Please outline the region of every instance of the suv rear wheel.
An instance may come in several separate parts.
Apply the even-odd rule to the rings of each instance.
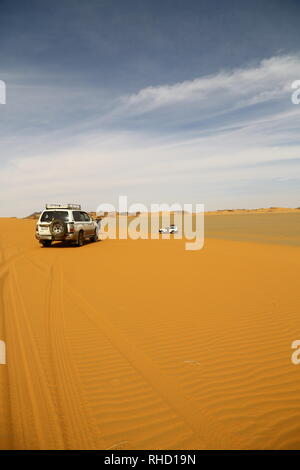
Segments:
[[[77,245],[78,247],[83,246],[84,242],[84,234],[82,230],[81,230],[78,235]]]
[[[41,243],[43,247],[50,247],[52,242],[51,240],[42,240]]]

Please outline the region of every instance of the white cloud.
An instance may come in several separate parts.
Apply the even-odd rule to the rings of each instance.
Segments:
[[[222,71],[217,74],[175,84],[144,88],[137,93],[122,98],[122,104],[118,110],[132,114],[139,114],[153,111],[166,106],[174,106],[184,103],[195,103],[212,107],[214,102],[221,106],[223,102],[230,100],[232,108],[265,102],[280,98],[288,93],[291,95],[291,87],[293,80],[300,76],[300,56],[283,56],[263,60],[255,67],[242,69],[242,68],[231,71]]]

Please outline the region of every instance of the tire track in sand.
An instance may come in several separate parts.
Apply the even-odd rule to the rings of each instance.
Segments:
[[[14,265],[10,263],[8,278],[8,289],[6,293],[6,313],[7,339],[9,351],[8,374],[8,381],[11,405],[12,432],[14,437],[13,448],[18,449],[56,449],[63,448],[63,440],[58,418],[50,392],[49,387],[30,325],[30,313],[26,311]]]
[[[55,276],[53,266],[51,267],[49,275],[48,297],[47,302],[47,325],[50,348],[50,358],[54,381],[56,400],[60,422],[62,432],[66,449],[92,449],[103,448],[103,443],[98,429],[88,411],[80,385],[80,378],[73,363],[72,358],[67,339],[67,334],[64,318],[64,305],[63,300],[64,286],[63,273],[57,262],[55,265]]]
[[[0,438],[0,449],[2,450],[7,449],[12,447],[13,443],[11,423],[11,405],[9,385],[7,364],[2,364],[0,367]],[[7,346],[7,335],[5,321],[5,304],[4,300],[5,294],[5,288],[7,281],[7,271],[0,275],[0,340],[4,341]]]

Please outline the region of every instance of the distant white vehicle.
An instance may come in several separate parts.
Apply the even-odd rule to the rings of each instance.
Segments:
[[[168,227],[162,228],[159,229],[159,233],[164,234],[168,233],[173,234],[178,232],[178,227],[175,225],[173,224]]]

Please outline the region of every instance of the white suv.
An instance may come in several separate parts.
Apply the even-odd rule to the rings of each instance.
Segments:
[[[173,234],[178,232],[178,227],[175,225],[173,224],[168,227],[162,228],[159,229],[159,233],[164,234],[168,233]]]
[[[82,246],[85,240],[98,241],[98,227],[97,222],[92,219],[86,212],[82,211],[80,205],[70,204],[65,205],[55,204],[46,204],[46,210],[43,211],[40,216],[36,226],[36,239],[45,247],[51,246],[52,241],[69,241],[78,246]]]

